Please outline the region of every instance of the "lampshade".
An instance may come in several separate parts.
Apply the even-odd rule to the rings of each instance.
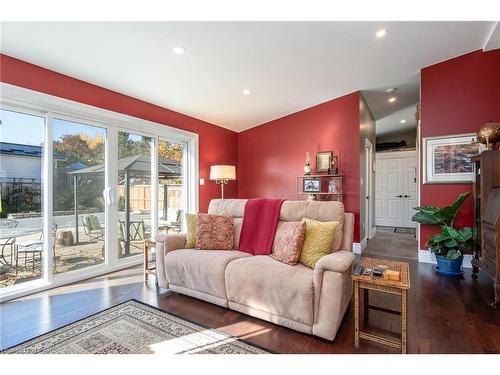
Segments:
[[[236,175],[235,166],[227,165],[213,165],[215,166],[211,166],[210,173],[210,180],[234,180],[236,179]]]

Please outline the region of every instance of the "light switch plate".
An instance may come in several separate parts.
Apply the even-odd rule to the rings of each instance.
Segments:
[[[199,180],[199,185],[204,185],[204,180],[205,179],[201,178]]]

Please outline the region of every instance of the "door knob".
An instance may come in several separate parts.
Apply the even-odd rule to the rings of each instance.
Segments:
[[[397,195],[399,196],[395,196],[401,198],[404,196],[402,195]]]

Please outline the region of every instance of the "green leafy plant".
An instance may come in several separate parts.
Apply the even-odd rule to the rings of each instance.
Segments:
[[[470,193],[471,192],[465,192],[459,195],[459,196],[452,205],[442,208],[431,206],[415,207],[414,209],[418,211],[412,218],[412,220],[421,224],[433,224],[444,225],[448,226],[453,227],[454,221],[456,217],[458,210],[461,205]]]
[[[453,227],[456,216],[459,208],[471,192],[464,192],[458,197],[452,205],[443,208],[432,206],[414,207],[417,212],[412,218],[412,220],[421,224],[437,225],[441,225],[441,233],[430,236],[427,243],[431,251],[437,255],[444,256],[452,260],[460,258],[463,254],[463,250],[474,248],[474,232],[472,228],[466,227],[459,230]]]
[[[473,231],[470,227],[466,227],[459,230],[448,226],[441,226],[441,232],[430,237],[427,244],[432,252],[437,255],[444,256],[452,260],[458,259],[463,255],[462,251],[466,249],[473,249],[474,245],[474,239]]]

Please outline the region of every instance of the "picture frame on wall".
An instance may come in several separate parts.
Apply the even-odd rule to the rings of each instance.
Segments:
[[[319,173],[330,172],[331,165],[332,161],[332,155],[333,155],[331,151],[322,151],[324,152],[320,152],[316,153],[316,169],[315,171]]]
[[[423,141],[423,178],[424,184],[455,183],[470,183],[474,181],[475,177],[474,163],[472,161],[472,156],[479,154],[479,147],[474,133],[460,135],[433,137],[424,138]]]
[[[321,191],[321,187],[320,180],[319,178],[304,178],[303,181],[303,191],[306,193],[318,193]]]

